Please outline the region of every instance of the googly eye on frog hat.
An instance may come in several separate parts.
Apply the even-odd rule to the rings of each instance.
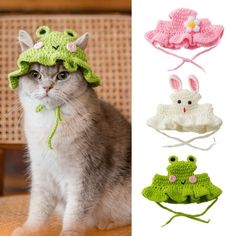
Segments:
[[[178,66],[168,71],[172,71],[180,68],[183,64],[187,62],[191,63],[204,71],[203,67],[196,63],[194,60],[202,54],[207,52],[211,50],[217,46],[219,42],[223,35],[224,29],[223,25],[212,25],[210,20],[205,18],[201,19],[197,17],[197,12],[190,9],[181,8],[173,11],[169,15],[171,21],[166,21],[160,20],[154,30],[150,31],[145,34],[145,38],[157,49],[167,54],[178,58],[182,60],[182,61]],[[202,47],[207,48],[190,58],[186,58],[166,50],[164,49],[173,49],[175,50],[183,48],[190,49],[196,49]]]
[[[187,161],[178,161],[178,157],[174,156],[169,157],[170,164],[167,168],[168,176],[156,174],[154,177],[151,185],[143,189],[142,193],[144,197],[149,200],[154,202],[162,208],[174,214],[163,226],[169,224],[174,218],[182,216],[194,220],[205,223],[209,223],[209,220],[204,220],[199,217],[205,214],[216,202],[222,191],[221,189],[214,185],[212,183],[207,173],[199,174],[194,174],[194,172],[197,168],[196,163],[196,158],[191,155],[187,157]],[[212,201],[202,213],[193,215],[181,212],[177,212],[163,205],[162,203],[181,204],[187,204],[209,202],[207,201]]]
[[[217,132],[220,128],[222,124],[222,120],[218,117],[214,115],[212,105],[208,103],[204,104],[198,104],[199,100],[201,99],[201,95],[199,93],[199,83],[197,79],[194,75],[190,75],[188,78],[189,85],[192,90],[182,89],[182,83],[180,79],[175,75],[171,75],[169,80],[172,88],[174,92],[170,97],[172,101],[172,104],[161,104],[157,107],[157,111],[156,115],[148,120],[147,123],[148,125],[167,137],[180,142],[177,144],[164,146],[167,147],[174,147],[186,145],[200,150],[208,150],[212,148],[215,143],[215,138],[213,143],[208,147],[205,148],[192,145],[191,143],[196,140],[206,138],[212,135]],[[191,132],[200,134],[204,134],[195,137],[189,140],[185,141],[181,139],[170,135],[162,130],[170,131]]]

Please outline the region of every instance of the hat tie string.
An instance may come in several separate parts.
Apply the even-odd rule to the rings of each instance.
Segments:
[[[187,62],[190,63],[191,63],[200,69],[204,72],[205,72],[205,69],[201,66],[195,62],[193,61],[202,54],[203,54],[211,50],[217,46],[218,45],[213,46],[198,53],[194,56],[191,58],[186,58],[178,55],[174,53],[168,51],[158,46],[153,43],[151,44],[157,49],[167,54],[178,58],[182,60],[182,61],[179,65],[172,69],[167,70],[169,71],[173,71],[178,69]]]
[[[166,148],[177,147],[181,146],[185,146],[185,145],[193,148],[196,149],[203,151],[207,151],[211,149],[215,144],[215,138],[213,138],[213,142],[210,146],[206,147],[200,147],[190,144],[194,141],[200,139],[206,138],[211,136],[217,132],[220,128],[219,126],[217,129],[211,132],[204,135],[198,136],[195,137],[186,141],[176,137],[170,135],[158,129],[155,129],[156,131],[165,136],[171,139],[175,140],[179,142],[178,144],[170,145],[166,145],[162,147]]]
[[[173,211],[173,210],[165,206],[158,202],[156,202],[160,207],[172,213],[174,213],[174,217],[173,215],[164,225],[161,226],[163,227],[169,224],[174,218],[182,216],[182,217],[186,217],[190,219],[198,221],[204,223],[208,223],[211,221],[209,220],[204,220],[200,218],[199,217],[207,213],[208,210],[215,204],[218,199],[217,197],[202,213],[198,214],[193,214],[195,215],[189,214],[188,214],[180,212]]]

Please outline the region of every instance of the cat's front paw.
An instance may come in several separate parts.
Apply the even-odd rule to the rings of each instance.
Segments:
[[[43,233],[39,231],[35,232],[37,231],[30,231],[26,229],[26,228],[22,226],[23,227],[19,227],[14,230],[11,235],[12,236],[42,236],[43,234]]]
[[[11,236],[41,236],[43,235],[39,232],[35,232],[35,231],[33,232],[28,230],[24,227],[23,226],[21,227],[16,228],[12,233]]]
[[[61,236],[85,236],[84,232],[69,231],[62,231],[60,235]]]
[[[17,228],[12,232],[11,236],[25,236],[26,234],[25,229],[23,227],[19,227]]]
[[[97,227],[99,230],[108,230],[118,227],[116,226],[118,225],[113,222],[102,222],[98,224]]]

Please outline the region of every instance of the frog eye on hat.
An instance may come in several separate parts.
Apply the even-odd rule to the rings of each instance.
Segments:
[[[64,34],[73,38],[76,38],[77,37],[77,33],[72,30],[68,29],[67,28],[64,32]]]
[[[190,155],[187,157],[187,161],[191,162],[196,163],[197,160],[194,156]]]
[[[170,163],[173,163],[178,161],[178,157],[176,156],[170,156],[168,159]]]
[[[40,38],[48,34],[50,31],[49,27],[46,26],[43,26],[39,27],[36,31],[36,35],[39,39]]]

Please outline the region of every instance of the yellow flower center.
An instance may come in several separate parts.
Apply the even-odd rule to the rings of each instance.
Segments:
[[[189,28],[193,29],[196,25],[197,24],[193,21],[189,21],[187,25]]]

